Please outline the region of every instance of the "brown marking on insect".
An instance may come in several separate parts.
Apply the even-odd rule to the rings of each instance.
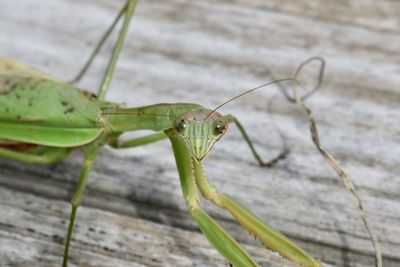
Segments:
[[[31,77],[29,77],[25,79],[25,80],[27,84],[29,81],[29,86],[30,90],[34,91],[40,88],[41,83],[45,82],[46,81],[48,80],[42,79]]]
[[[28,100],[28,106],[32,106],[32,103],[34,99],[34,97],[30,97]]]
[[[87,118],[87,121],[92,124],[96,124],[99,122],[96,120],[94,120],[90,118]]]
[[[61,104],[64,106],[67,106],[69,103],[67,101],[61,100]]]
[[[17,82],[13,83],[10,80],[8,84],[9,85],[2,87],[0,87],[0,95],[7,95],[14,91],[16,89],[17,89],[18,84]]]
[[[75,109],[74,107],[71,107],[67,109],[64,111],[64,114],[72,113]]]
[[[37,147],[39,145],[28,143],[12,143],[8,144],[0,144],[0,148],[3,148],[15,151],[22,152],[27,152]]]
[[[90,100],[92,100],[97,99],[97,95],[94,93],[89,91],[83,90],[81,91],[86,98]]]
[[[10,86],[10,91],[8,92],[10,92],[16,89],[18,85],[18,83],[15,83]]]

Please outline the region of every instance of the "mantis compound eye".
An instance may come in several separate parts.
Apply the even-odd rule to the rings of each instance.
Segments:
[[[220,121],[221,122],[217,122],[214,129],[215,134],[219,135],[225,132],[226,128],[226,125],[224,124]]]
[[[177,123],[176,128],[179,132],[181,132],[187,128],[188,127],[187,122],[183,119],[181,120]]]

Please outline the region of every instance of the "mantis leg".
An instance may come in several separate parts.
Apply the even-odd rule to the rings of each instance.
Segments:
[[[67,267],[69,247],[74,226],[75,217],[77,209],[80,204],[83,191],[87,182],[88,175],[98,153],[99,147],[98,143],[92,143],[85,147],[84,160],[83,165],[77,187],[75,192],[71,201],[71,210],[68,229],[65,243],[63,261],[63,267]]]
[[[232,264],[239,267],[245,266],[247,267],[258,266],[245,250],[218,224],[199,206],[199,198],[193,176],[193,167],[192,156],[188,150],[185,143],[179,137],[175,136],[172,130],[168,130],[167,133],[170,139],[173,149],[179,174],[183,192],[187,207],[191,215],[211,244]]]
[[[255,158],[261,166],[266,167],[270,167],[272,166],[280,160],[285,158],[288,154],[289,153],[289,149],[287,147],[286,143],[284,143],[282,151],[276,156],[271,159],[267,161],[264,161],[258,153],[255,148],[250,138],[246,132],[244,128],[237,118],[232,115],[226,115],[225,117],[231,124],[233,121],[238,128],[244,139],[248,145],[251,151]]]
[[[105,42],[111,34],[115,27],[126,11],[128,3],[126,3],[116,17],[110,26],[102,36],[97,43],[94,49],[89,58],[79,72],[69,83],[74,84],[80,81],[81,79],[85,74],[92,63],[97,54],[104,44]]]
[[[0,156],[12,159],[26,162],[31,163],[35,163],[48,164],[57,162],[63,159],[69,154],[70,150],[69,148],[49,147],[44,146],[40,146],[27,151],[18,151],[10,149],[0,147]]]
[[[159,132],[157,133],[127,140],[123,141],[122,141],[118,138],[117,138],[108,144],[114,148],[130,148],[147,144],[156,142],[167,138],[168,136],[163,132]]]
[[[98,99],[103,100],[108,89],[111,81],[112,76],[114,72],[117,60],[121,51],[129,25],[132,16],[136,6],[138,0],[129,0],[126,7],[124,19],[117,41],[115,45],[104,76],[100,87],[98,93]]]
[[[195,182],[204,196],[218,206],[229,211],[238,222],[247,230],[256,236],[261,243],[292,261],[302,266],[317,267],[322,265],[322,263],[314,259],[303,250],[282,234],[279,232],[273,229],[267,224],[262,221],[243,206],[227,194],[218,192],[216,190],[208,181],[203,172],[201,164],[195,160],[193,160]]]

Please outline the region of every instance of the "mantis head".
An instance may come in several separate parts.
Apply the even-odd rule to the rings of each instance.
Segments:
[[[208,153],[212,147],[226,131],[228,126],[228,122],[220,113],[207,109],[196,109],[183,114],[176,119],[174,124],[174,128],[177,134],[184,140],[193,156],[200,162]]]
[[[300,97],[300,99],[304,100],[320,88],[322,80],[325,62],[322,58],[314,57],[306,61],[296,70],[294,78],[286,78],[270,82],[248,90],[224,102],[212,110],[206,109],[196,109],[185,113],[177,118],[176,119],[174,125],[174,129],[178,136],[183,139],[193,156],[200,162],[208,153],[212,147],[226,131],[228,126],[228,121],[219,113],[216,110],[238,98],[269,85],[287,81],[291,81],[292,83],[294,95],[295,93],[295,84],[303,88],[297,79],[299,71],[307,64],[312,61],[317,60],[321,62],[321,65],[319,73],[318,84],[308,93]],[[283,87],[280,87],[285,96],[289,101],[296,102],[296,94],[293,98],[285,91]]]

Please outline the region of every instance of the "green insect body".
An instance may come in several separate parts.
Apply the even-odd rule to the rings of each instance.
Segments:
[[[98,153],[100,146],[107,144],[116,148],[132,147],[154,142],[166,138],[170,139],[175,157],[185,201],[191,215],[212,245],[233,265],[239,267],[258,266],[248,253],[220,226],[200,206],[198,191],[216,205],[230,212],[240,225],[256,237],[262,244],[301,266],[322,266],[321,262],[316,260],[286,237],[265,223],[228,195],[218,192],[208,181],[203,172],[201,161],[226,131],[229,123],[236,124],[257,160],[263,164],[244,129],[236,118],[231,115],[223,116],[214,110],[207,109],[197,104],[185,103],[165,103],[135,108],[127,108],[122,105],[103,101],[134,9],[137,1],[130,0],[122,9],[111,27],[102,38],[86,67],[90,65],[92,59],[118,21],[124,16],[124,22],[104,78],[97,97],[68,83],[61,81],[24,64],[10,60],[0,59],[0,156],[33,163],[50,163],[59,161],[66,157],[73,147],[84,147],[84,159],[81,173],[76,190],[71,202],[70,221],[66,237],[63,263],[64,267],[68,265],[68,256],[76,213],[92,166]],[[122,133],[141,129],[152,130],[155,134],[123,141],[119,138]]]
[[[1,74],[0,79],[1,88],[0,101],[0,154],[21,160],[41,162],[40,154],[56,155],[51,162],[64,158],[69,152],[71,148],[96,144],[108,144],[116,147],[120,146],[118,138],[122,132],[144,129],[162,132],[155,139],[170,137],[176,157],[184,193],[187,197],[187,203],[193,217],[212,244],[236,266],[258,266],[248,254],[217,224],[200,208],[196,188],[199,187],[203,194],[220,206],[230,211],[241,224],[255,235],[267,246],[286,256],[284,250],[280,251],[279,244],[290,247],[293,243],[261,221],[232,199],[224,194],[216,194],[203,175],[200,162],[207,154],[215,143],[227,131],[230,116],[225,117],[216,112],[196,104],[184,103],[158,104],[136,108],[126,108],[119,104],[115,104],[99,100],[94,96],[69,84],[57,80],[34,76]],[[31,144],[36,145],[32,150],[20,152],[6,146],[7,142]],[[221,249],[221,243],[231,243],[228,249]],[[318,262],[306,256],[313,265],[305,266],[318,266]],[[295,250],[303,256],[308,254],[295,246]],[[273,245],[274,239],[279,245]],[[286,257],[291,258],[290,253]],[[150,138],[149,142],[155,140]],[[15,153],[14,157],[9,155]]]

